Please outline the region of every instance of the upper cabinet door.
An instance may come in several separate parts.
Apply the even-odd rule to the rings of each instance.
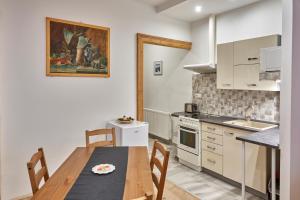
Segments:
[[[228,43],[224,44],[221,44],[217,46],[217,88],[220,89],[233,89],[233,82],[234,84],[233,78],[234,80],[233,73],[234,75],[233,68],[233,59],[234,47],[234,43]]]
[[[255,64],[253,65],[242,65],[234,66],[234,78],[235,76],[234,83],[234,89],[245,90],[260,90],[259,85],[259,71],[260,67],[259,64]]]
[[[280,36],[278,35],[270,35],[272,36],[268,36],[251,39],[234,42],[234,65],[240,65],[259,64],[260,62],[260,49],[263,48],[271,47],[280,45],[281,41],[280,40]]]
[[[234,66],[234,89],[243,90],[252,90],[273,91],[280,91],[279,85],[276,81],[266,80],[259,80],[259,76],[260,66],[259,64],[254,64],[252,65],[240,65]]]

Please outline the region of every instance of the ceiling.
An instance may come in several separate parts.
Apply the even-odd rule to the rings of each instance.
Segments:
[[[150,5],[155,7],[160,5],[164,3],[170,1],[168,0],[139,0],[142,1]]]
[[[170,17],[189,22],[192,22],[206,17],[209,15],[222,13],[234,9],[248,5],[255,2],[262,1],[260,0],[140,0],[154,7],[155,7],[156,11],[161,14],[166,15]],[[195,6],[201,6],[203,10],[199,13],[195,13]]]

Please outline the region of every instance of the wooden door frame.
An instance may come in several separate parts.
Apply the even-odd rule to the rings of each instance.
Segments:
[[[190,42],[183,41],[166,38],[149,35],[144,34],[140,33],[137,33],[137,116],[137,120],[143,121],[144,119],[144,44],[150,44],[169,47],[191,50],[192,46],[192,43]]]

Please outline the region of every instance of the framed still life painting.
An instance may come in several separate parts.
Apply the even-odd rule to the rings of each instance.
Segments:
[[[47,30],[47,51],[47,68],[46,70],[47,76],[71,76],[94,77],[110,77],[110,29],[105,27],[91,25],[52,18],[46,18]]]

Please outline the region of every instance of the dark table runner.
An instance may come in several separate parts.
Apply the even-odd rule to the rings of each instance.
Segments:
[[[83,169],[78,178],[67,195],[65,200],[122,200],[125,186],[126,174],[127,170],[128,154],[128,147],[101,147],[95,149],[86,165]],[[93,166],[100,164],[106,164],[104,163],[112,164],[116,167],[115,171],[109,174],[101,175],[95,174],[91,171]]]

